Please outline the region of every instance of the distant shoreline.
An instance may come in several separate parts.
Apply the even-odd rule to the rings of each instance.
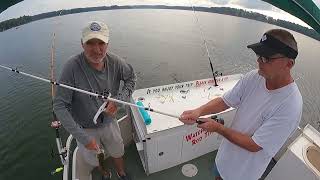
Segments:
[[[159,9],[182,10],[187,10],[192,11],[191,7],[183,6],[177,6],[155,5],[141,5],[119,6],[115,5],[113,6],[102,6],[98,7],[78,8],[66,10],[62,10],[49,12],[31,16],[24,16],[17,18],[10,19],[2,22],[0,22],[0,32],[19,26],[26,24],[30,22],[35,21],[42,19],[71,14],[86,12],[107,10],[128,9]],[[292,30],[310,37],[319,41],[320,41],[320,35],[315,30],[290,22],[273,18],[256,12],[252,12],[241,9],[232,8],[228,7],[194,7],[195,11],[215,13],[240,17],[246,18],[275,25]]]

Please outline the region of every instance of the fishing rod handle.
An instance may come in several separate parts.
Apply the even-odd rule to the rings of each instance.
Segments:
[[[223,125],[225,124],[224,119],[220,117],[216,116],[218,115],[214,115],[210,117],[210,118],[219,123]],[[201,119],[197,119],[196,122],[197,124],[201,124],[205,123],[205,121],[201,121]]]

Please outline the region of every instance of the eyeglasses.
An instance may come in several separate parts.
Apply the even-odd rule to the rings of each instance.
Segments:
[[[260,55],[256,55],[258,59],[257,58],[257,62],[259,60],[261,60],[262,63],[270,63],[274,60],[276,59],[285,58],[284,56],[278,57],[272,57],[274,58],[269,57],[265,57]]]

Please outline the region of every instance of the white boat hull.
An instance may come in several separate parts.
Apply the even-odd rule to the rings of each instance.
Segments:
[[[196,127],[196,125],[185,125],[176,118],[152,112],[148,112],[151,118],[151,124],[146,125],[142,116],[137,108],[131,107],[132,114],[135,133],[135,140],[140,157],[146,173],[151,174],[175,166],[203,155],[215,150],[219,147],[222,138],[216,133],[210,133]],[[132,94],[133,102],[142,101],[144,105],[160,111],[165,112],[179,116],[183,111],[192,109],[200,106],[208,102],[216,97],[220,97],[227,91],[233,88],[242,75],[233,75],[231,76],[225,76],[217,78],[219,86],[214,86],[213,79],[206,79],[167,85],[137,90]],[[234,116],[234,109],[229,109],[217,115],[225,120],[225,125],[229,126]]]

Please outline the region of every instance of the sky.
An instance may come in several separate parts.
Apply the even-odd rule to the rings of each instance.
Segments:
[[[10,7],[4,11],[0,15],[0,22],[6,20],[13,18],[17,18],[24,15],[34,15],[47,12],[55,11],[63,9],[69,9],[87,7],[107,6],[116,5],[157,5],[180,6],[188,6],[217,7],[230,7],[244,9],[251,11],[258,12],[265,15],[270,16],[276,19],[280,19],[292,22],[299,24],[303,26],[310,27],[299,19],[271,5],[260,0],[25,0],[15,5]],[[313,0],[318,7],[320,8],[320,0]]]

